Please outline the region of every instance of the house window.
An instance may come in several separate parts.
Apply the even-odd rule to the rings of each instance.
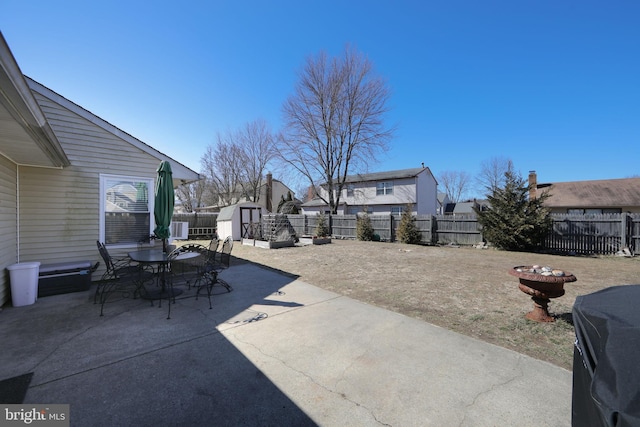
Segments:
[[[347,214],[354,215],[361,213],[373,214],[373,209],[372,207],[364,206],[349,206],[347,209]]]
[[[391,182],[378,182],[376,185],[376,194],[377,196],[384,195],[388,195],[393,194],[393,183]]]
[[[373,214],[373,208],[368,206],[361,206],[357,207],[353,207],[351,211],[353,214],[358,215],[364,214],[371,215]]]
[[[400,215],[404,212],[404,208],[401,206],[393,206],[395,207],[391,207],[391,214],[394,215]]]
[[[354,195],[354,185],[352,184],[347,184],[347,188],[346,193],[347,197],[353,197]]]
[[[109,245],[121,245],[134,244],[147,237],[152,233],[152,220],[153,210],[152,197],[154,185],[153,179],[122,176],[101,175],[100,180],[101,197],[100,240]]]

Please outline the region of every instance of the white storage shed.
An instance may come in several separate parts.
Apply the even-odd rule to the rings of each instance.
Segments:
[[[266,214],[267,210],[258,204],[253,202],[244,202],[222,208],[217,218],[217,229],[218,237],[222,240],[229,236],[234,240],[238,241],[244,238],[250,239],[259,238],[260,233],[259,229],[262,216]]]

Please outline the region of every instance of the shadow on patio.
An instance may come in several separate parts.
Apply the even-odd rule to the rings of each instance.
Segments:
[[[220,293],[213,298],[213,309],[209,310],[207,297],[180,299],[172,308],[172,319],[166,320],[166,301],[159,307],[144,300],[123,299],[106,305],[104,318],[99,316],[99,305],[93,305],[94,284],[90,291],[40,298],[34,305],[15,308],[6,306],[0,313],[0,333],[3,339],[0,361],[0,380],[32,372],[33,377],[23,403],[44,404],[70,404],[71,425],[272,425],[280,424],[313,425],[313,421],[301,410],[256,366],[225,337],[223,332],[317,302],[321,296],[286,288],[295,278],[246,262],[236,262],[222,275],[235,287],[232,293]]]

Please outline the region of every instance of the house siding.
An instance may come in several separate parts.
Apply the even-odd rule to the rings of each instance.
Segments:
[[[289,192],[291,191],[292,197],[295,193],[288,188],[288,187],[278,180],[273,179],[272,184],[272,208],[273,212],[276,212],[282,197],[287,198]],[[267,187],[265,182],[260,188],[259,200],[257,203],[266,209],[267,207]]]
[[[15,164],[4,157],[0,156],[0,180],[3,184],[0,187],[0,238],[3,243],[0,247],[0,266],[6,266],[11,265],[18,261],[17,254],[17,174],[17,167]],[[10,298],[10,282],[8,270],[3,269],[0,279],[0,307],[6,303]]]
[[[354,188],[354,196],[347,196],[347,185],[344,186],[341,196],[340,202],[350,206],[359,206],[364,205],[372,207],[378,205],[391,206],[409,203],[416,203],[415,192],[415,187],[416,179],[412,178],[391,179],[383,181],[392,183],[393,187],[393,193],[386,195],[376,195],[377,183],[382,181],[377,181],[359,182],[351,184]],[[325,188],[321,188],[321,193],[324,198],[328,199],[328,192]]]
[[[404,208],[407,204],[411,204],[414,213],[423,215],[427,214],[435,215],[437,211],[437,181],[426,167],[415,175],[408,177],[391,177],[379,180],[356,181],[352,180],[343,188],[340,200],[340,206],[337,213],[353,213],[354,208],[359,209],[366,206],[367,210],[373,214],[390,214],[393,207],[400,207]],[[393,187],[393,194],[377,195],[377,185],[381,182],[390,182]],[[315,205],[308,204],[303,206],[303,212],[308,213],[323,212],[328,208],[319,203]],[[353,196],[347,196],[347,185],[353,185]],[[328,191],[323,187],[320,191],[323,198],[328,199]],[[345,206],[350,207],[345,212]]]
[[[568,212],[576,209],[595,210],[602,209],[600,210],[620,209],[620,212],[625,213],[640,213],[640,206],[577,206],[572,206],[570,207],[550,207],[549,209],[551,213],[563,214],[567,214]]]
[[[45,263],[81,260],[101,261],[96,244],[100,234],[100,174],[132,175],[144,178],[155,178],[159,160],[71,111],[38,93],[33,93],[73,166],[61,169],[21,167],[19,171],[20,187],[20,247],[21,261],[38,261]],[[111,251],[114,256],[124,255],[130,249],[123,248]]]
[[[292,197],[294,193],[289,188],[279,181],[273,179],[272,186],[272,204],[273,212],[276,212],[279,204],[282,198],[286,199],[288,195],[289,191],[291,191]],[[260,205],[266,208],[266,185],[261,188]]]
[[[428,214],[432,215],[436,214],[438,210],[437,187],[437,183],[430,171],[426,170],[417,175],[416,187],[417,199],[418,201],[413,208],[418,215],[424,215]]]

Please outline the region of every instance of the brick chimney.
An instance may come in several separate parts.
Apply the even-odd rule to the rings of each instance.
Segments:
[[[529,199],[534,201],[537,197],[537,175],[535,171],[530,171],[529,174],[528,178],[529,186]]]
[[[267,211],[271,213],[273,209],[273,183],[272,176],[271,172],[268,172],[266,176],[266,207]]]

